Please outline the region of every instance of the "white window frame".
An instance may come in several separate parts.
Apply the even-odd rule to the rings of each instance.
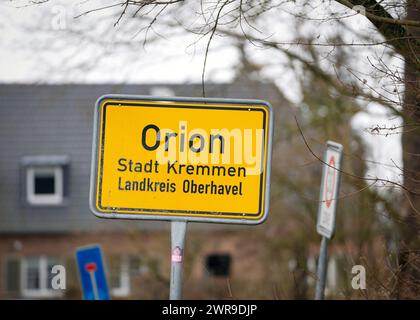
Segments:
[[[30,257],[23,257],[21,260],[21,270],[20,274],[21,280],[21,293],[24,298],[52,298],[61,297],[63,294],[62,290],[55,290],[47,287],[48,275],[48,257],[44,256],[32,256]],[[27,288],[28,263],[27,260],[29,258],[38,258],[38,263],[39,281],[40,287],[37,289],[31,289]]]
[[[328,266],[326,278],[326,293],[328,294],[332,294],[337,292],[338,288],[338,281],[337,264],[337,260],[335,256],[336,255],[331,255],[328,262]]]
[[[111,288],[111,295],[115,297],[125,297],[129,296],[131,291],[130,284],[130,270],[129,257],[127,256],[122,256],[119,262],[120,264],[120,272],[118,276],[120,280],[120,287],[115,287]]]
[[[307,259],[307,264],[306,262],[308,273],[308,274],[306,278],[306,281],[309,286],[314,286],[315,284],[316,277],[317,271],[317,260],[315,256],[309,256]]]
[[[57,205],[62,204],[63,200],[63,166],[47,166],[39,167],[33,166],[35,167],[28,167],[26,174],[26,187],[27,200],[29,204],[34,205]],[[39,195],[35,194],[35,178],[37,174],[50,174],[52,173],[55,179],[54,186],[54,194]]]
[[[335,255],[331,255],[328,260],[328,265],[327,269],[326,280],[325,293],[326,295],[336,293],[338,289],[338,272],[337,259]],[[307,258],[307,268],[310,274],[306,278],[307,284],[313,287],[316,283],[316,278],[318,265],[317,264],[317,259],[314,255]]]

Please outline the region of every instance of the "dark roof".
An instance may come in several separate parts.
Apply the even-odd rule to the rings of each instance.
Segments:
[[[200,84],[180,85],[156,84],[152,85],[83,85],[79,84],[57,85],[37,85],[1,84],[0,90],[0,232],[59,232],[93,230],[112,230],[136,228],[161,228],[163,223],[144,221],[119,221],[101,220],[90,213],[88,202],[90,165],[94,104],[98,97],[105,94],[135,94],[148,95],[164,88],[172,90],[176,96],[201,96],[202,89]],[[70,172],[68,205],[59,207],[36,207],[25,205],[21,198],[22,161],[28,156],[42,156],[44,155],[64,156],[69,159]],[[211,97],[264,99],[270,101],[279,99],[277,91],[272,85],[250,82],[228,84],[206,84],[206,96]]]

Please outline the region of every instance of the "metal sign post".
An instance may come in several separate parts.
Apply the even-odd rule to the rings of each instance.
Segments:
[[[328,240],[326,237],[322,237],[319,256],[317,272],[317,279],[315,293],[315,299],[318,300],[322,300],[324,299],[324,295],[326,279],[327,264],[328,250]]]
[[[92,287],[92,291],[94,300],[99,300],[99,295],[95,273],[97,269],[96,263],[89,263],[85,265],[85,269],[89,274],[91,282]]]
[[[180,300],[182,296],[182,272],[183,260],[187,222],[185,221],[171,221],[171,268],[170,291],[170,300]]]
[[[339,187],[340,185],[340,174],[342,158],[342,145],[331,141],[327,141],[327,147],[324,156],[324,162],[321,182],[320,195],[320,202],[318,210],[317,231],[322,237],[318,262],[315,295],[315,300],[323,300],[324,296],[328,263],[328,240],[333,237],[335,230],[336,210]]]
[[[222,223],[256,225],[264,222],[268,217],[273,127],[274,116],[270,104],[261,100],[196,98],[108,95],[100,97],[95,105],[93,138],[90,195],[90,209],[99,218],[158,220],[171,221],[171,268],[170,299],[181,299],[181,284],[185,237],[187,222]]]

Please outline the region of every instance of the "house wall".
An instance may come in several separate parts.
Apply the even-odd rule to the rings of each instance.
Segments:
[[[80,247],[92,244],[100,244],[106,261],[108,276],[115,276],[108,260],[114,258],[127,257],[140,259],[140,268],[130,276],[130,293],[122,298],[149,299],[166,299],[169,291],[170,259],[170,236],[169,231],[158,231],[90,233],[20,235],[0,236],[0,256],[1,264],[0,299],[11,298],[25,298],[23,291],[17,292],[9,292],[6,283],[8,274],[6,268],[8,259],[22,259],[33,256],[45,256],[57,258],[60,264],[66,267],[67,276],[66,288],[64,295],[56,298],[82,299],[76,266],[75,250]],[[260,281],[264,276],[264,253],[262,239],[249,234],[249,230],[221,231],[201,231],[193,230],[188,232],[185,255],[184,276],[184,297],[189,298],[228,298],[232,296],[252,297],[250,293],[254,283]],[[229,277],[211,276],[206,269],[206,257],[211,254],[226,254],[231,256],[231,265]],[[249,284],[248,292],[235,292],[235,283],[243,283],[245,279]],[[261,294],[254,292],[257,298]]]

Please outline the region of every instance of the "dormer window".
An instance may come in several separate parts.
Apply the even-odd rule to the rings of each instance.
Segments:
[[[54,205],[61,204],[63,200],[63,168],[60,166],[51,166],[49,167],[29,167],[27,170],[27,200],[29,204],[36,205]]]
[[[67,156],[25,156],[22,161],[24,170],[23,181],[25,183],[24,194],[25,202],[30,205],[37,206],[50,206],[63,204],[65,198],[66,172],[69,162]]]

